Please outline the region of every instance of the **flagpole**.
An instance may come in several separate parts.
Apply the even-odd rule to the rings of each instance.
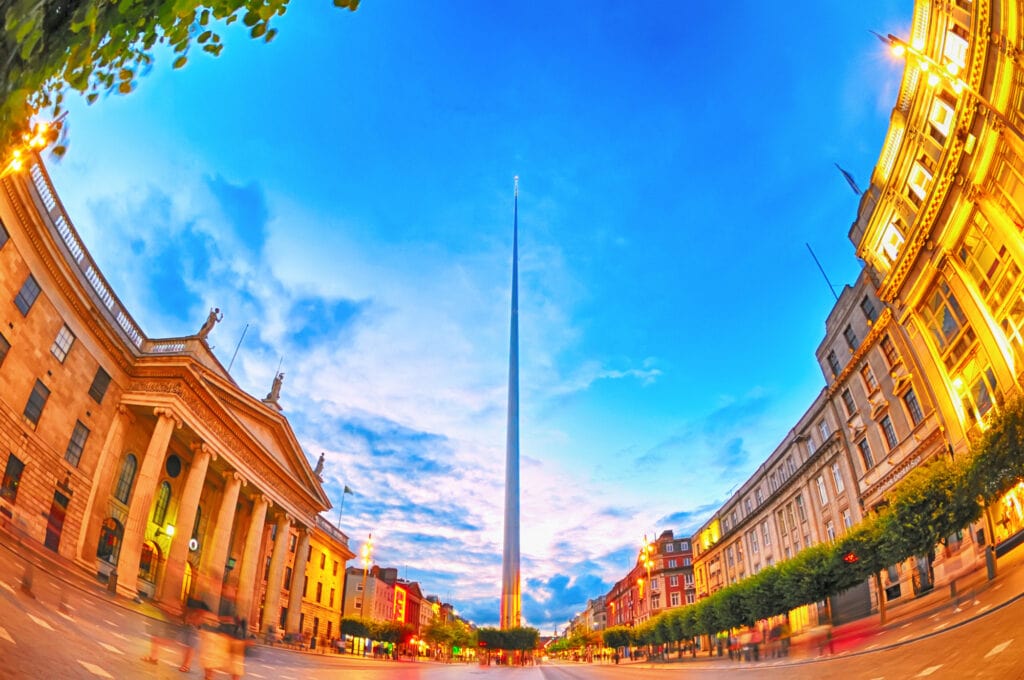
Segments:
[[[340,504],[338,521],[337,524],[340,531],[341,528],[341,522],[344,505],[345,493],[343,489],[342,499]]]

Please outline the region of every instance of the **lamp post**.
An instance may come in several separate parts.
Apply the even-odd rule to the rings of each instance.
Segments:
[[[650,574],[653,564],[653,560],[651,556],[654,550],[654,544],[648,541],[647,535],[645,533],[639,556],[638,562],[646,571],[646,578],[648,594],[646,599],[647,613],[647,617],[651,617],[651,578]],[[643,600],[643,590],[644,580],[642,577],[638,579],[640,586],[640,596]]]
[[[364,568],[362,580],[362,593],[360,607],[360,618],[365,618],[366,589],[368,570],[372,562],[372,554],[373,546],[371,533],[361,549],[361,558]]]
[[[941,81],[947,82],[955,94],[959,96],[966,92],[995,116],[999,121],[1016,135],[1019,140],[1024,141],[1024,134],[995,106],[979,92],[971,87],[966,81],[959,77],[961,66],[952,60],[948,61],[944,66],[925,54],[917,47],[897,37],[890,33],[885,36],[873,32],[882,42],[889,46],[893,54],[898,57],[912,57],[918,62],[920,70],[925,74],[927,84],[933,88]]]

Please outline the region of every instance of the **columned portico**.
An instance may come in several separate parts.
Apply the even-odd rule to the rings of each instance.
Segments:
[[[181,497],[176,522],[178,529],[172,539],[166,568],[157,598],[164,609],[173,613],[180,613],[182,606],[182,589],[190,541],[201,494],[209,464],[216,457],[207,445],[201,442],[192,446],[193,458]]]
[[[298,632],[305,575],[305,570],[310,540],[310,529],[304,529],[299,532],[298,543],[293,563],[292,578],[289,591],[289,604],[286,621],[285,630],[288,633]]]
[[[134,599],[138,594],[137,584],[141,552],[157,481],[168,447],[174,429],[181,426],[181,421],[168,409],[158,407],[153,410],[157,420],[143,459],[129,507],[123,542],[118,561],[118,592]]]
[[[259,566],[257,562],[266,519],[266,513],[270,502],[265,495],[260,494],[255,497],[240,567],[238,589],[238,596],[236,610],[238,617],[251,621],[256,581]]]
[[[200,599],[208,605],[213,612],[219,612],[219,608],[224,576],[224,571],[239,492],[243,482],[242,475],[237,472],[229,472],[225,478],[225,487],[213,530],[213,537],[209,551],[204,557],[200,570],[198,595]]]
[[[124,445],[126,431],[133,418],[128,408],[124,404],[119,404],[101,451],[96,468],[99,473],[91,488],[83,513],[82,527],[79,533],[75,556],[77,561],[91,570],[95,570],[97,549],[100,533],[100,523],[104,516],[102,512],[103,502],[110,493],[117,467],[116,463]]]
[[[277,628],[280,617],[280,599],[284,573],[284,562],[289,540],[289,528],[292,520],[286,513],[282,513],[277,520],[274,545],[271,560],[264,603],[263,618],[263,630],[265,631],[272,625]]]

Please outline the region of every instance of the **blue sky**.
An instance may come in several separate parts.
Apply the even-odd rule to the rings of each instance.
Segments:
[[[326,452],[326,488],[337,506],[347,485],[342,525],[356,547],[372,531],[378,561],[455,604],[460,613],[481,625],[494,625],[499,614],[513,176],[520,178],[522,571],[525,621],[547,635],[628,571],[644,534],[692,532],[774,448],[824,384],[814,356],[833,297],[804,245],[811,244],[837,290],[860,269],[847,236],[859,201],[833,164],[838,162],[866,187],[885,133],[902,71],[868,30],[906,35],[914,7],[909,0],[865,3],[610,3],[364,2],[357,12],[338,11],[324,0],[293,3],[269,46],[232,27],[223,33],[227,47],[217,60],[194,50],[185,69],[172,71],[165,53],[132,95],[71,106],[68,156],[48,165],[66,208],[115,290],[150,337],[194,334],[214,305],[226,314],[209,338],[226,366],[248,324],[232,373],[242,388],[262,399],[280,362],[286,375],[280,400],[311,462]]]

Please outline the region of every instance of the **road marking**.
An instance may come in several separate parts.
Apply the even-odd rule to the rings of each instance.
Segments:
[[[948,626],[948,622],[943,622],[933,628],[934,632],[942,629]]]
[[[942,667],[942,663],[925,669],[920,672],[916,677],[925,677],[931,675]]]
[[[902,642],[910,638],[911,636],[909,635],[907,635],[897,639],[896,643]]]
[[[15,644],[13,640],[4,628],[0,627],[0,639],[3,639],[10,643]]]
[[[1,587],[5,590],[13,594],[14,593],[14,589],[8,584],[6,582],[0,581],[0,587]]]
[[[112,631],[108,631],[107,634],[118,638],[127,642],[128,638],[126,635],[116,632]]]
[[[979,611],[979,612],[983,612],[990,608],[991,605],[984,605]]]
[[[99,642],[100,646],[109,651],[123,656],[123,652],[118,648],[103,642]]]
[[[35,616],[31,614],[28,614],[29,618],[38,625],[48,630],[52,631],[54,630],[50,624],[46,621]]]
[[[85,661],[79,660],[78,663],[91,673],[96,676],[113,680],[113,676],[106,672],[100,667]]]
[[[1000,653],[1006,649],[1013,641],[1013,638],[994,647],[986,654],[984,658],[987,659]]]
[[[114,626],[114,627],[118,626],[118,624],[113,622],[108,619],[103,622],[109,626]]]
[[[873,649],[879,645],[876,643],[866,647],[865,650],[869,650]]]
[[[58,615],[70,622],[75,622],[74,618],[70,615],[63,612],[58,612]]]
[[[899,628],[904,629],[910,626],[911,625],[910,621]]]

